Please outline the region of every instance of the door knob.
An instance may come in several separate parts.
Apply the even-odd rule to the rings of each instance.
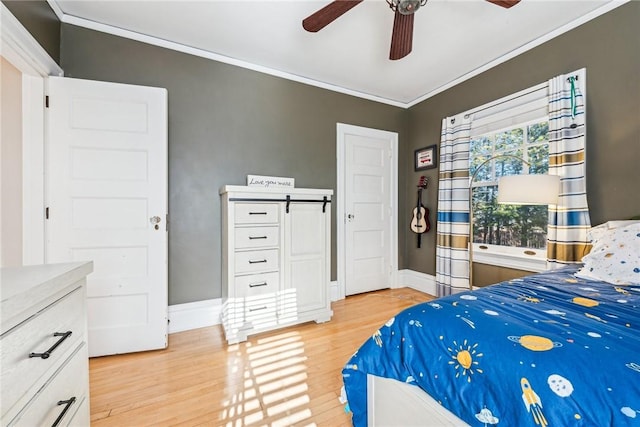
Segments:
[[[351,214],[348,214],[347,217],[350,221],[351,220],[355,218],[355,215]]]
[[[161,217],[157,216],[154,216],[150,218],[151,225],[152,223],[153,225],[155,230],[159,230],[159,228],[160,228],[158,224],[161,222]]]

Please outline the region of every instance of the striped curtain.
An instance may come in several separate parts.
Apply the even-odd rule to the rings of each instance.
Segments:
[[[468,248],[469,216],[468,207],[469,165],[470,121],[460,115],[453,118],[444,118],[442,126],[440,153],[438,199],[436,262],[436,280],[438,296],[450,295],[456,291],[469,290],[469,278],[468,269],[469,265]]]
[[[548,269],[550,269],[580,262],[581,258],[589,252],[591,247],[586,234],[591,225],[586,194],[585,161],[585,134],[586,128],[585,95],[580,86],[585,86],[586,70],[582,69],[575,73],[555,77],[549,81],[549,174],[559,175],[561,179],[561,190],[558,204],[549,206],[548,240],[547,247]]]

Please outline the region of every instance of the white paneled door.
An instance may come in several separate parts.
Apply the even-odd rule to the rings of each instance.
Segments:
[[[344,222],[344,255],[341,260],[344,264],[345,295],[349,295],[391,287],[393,283],[392,278],[396,263],[393,257],[397,255],[397,245],[393,228],[396,224],[394,206],[396,206],[396,190],[395,163],[397,147],[397,133],[346,125],[339,125],[338,130],[339,145],[342,145],[344,164],[344,184],[343,188]]]
[[[47,239],[46,258],[48,263],[89,260],[94,261],[94,271],[87,280],[89,356],[97,356],[165,348],[167,344],[168,273],[167,268],[167,93],[165,89],[56,77],[50,77],[48,81],[49,107],[45,110],[48,124],[46,182],[47,207],[46,234]]]

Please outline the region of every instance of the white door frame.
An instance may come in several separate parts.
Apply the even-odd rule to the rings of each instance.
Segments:
[[[398,137],[398,133],[340,123],[337,123],[337,143],[336,148],[337,170],[336,212],[337,234],[336,238],[337,250],[337,267],[338,299],[344,299],[346,295],[346,285],[345,250],[346,240],[345,233],[346,229],[345,224],[346,219],[345,204],[345,133],[366,133],[379,132],[387,135],[391,133],[395,135],[392,141],[391,158],[390,163],[391,167],[390,200],[391,211],[390,230],[390,251],[389,256],[391,263],[391,288],[397,287],[398,278]]]
[[[45,262],[44,211],[45,202],[44,185],[44,142],[45,138],[44,115],[44,80],[50,75],[63,76],[63,71],[44,49],[5,6],[0,3],[0,12],[2,25],[0,25],[1,55],[22,73],[22,159],[22,172],[23,202],[21,207],[23,222],[23,251],[22,258],[23,264],[41,264]]]

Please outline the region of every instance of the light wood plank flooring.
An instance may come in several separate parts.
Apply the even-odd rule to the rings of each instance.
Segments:
[[[244,343],[227,346],[220,325],[173,334],[169,338],[169,347],[165,350],[90,359],[91,426],[165,426],[172,425],[195,426],[280,426],[291,425],[332,426],[351,425],[350,415],[346,414],[338,399],[342,384],[341,369],[352,353],[382,324],[399,311],[416,303],[431,300],[432,296],[407,288],[401,288],[358,295],[333,303],[334,318],[324,325],[311,323],[254,336]]]

